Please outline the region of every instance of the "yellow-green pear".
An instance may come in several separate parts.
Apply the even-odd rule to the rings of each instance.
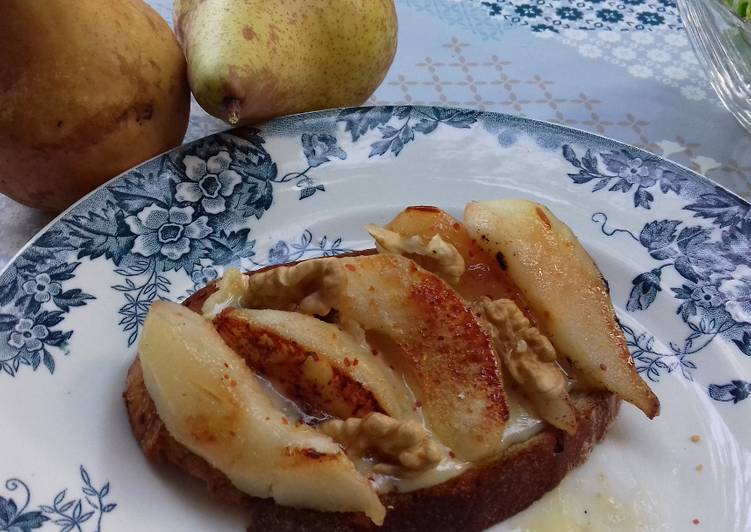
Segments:
[[[165,21],[142,0],[0,0],[0,192],[23,204],[57,213],[97,186],[135,165],[181,143],[188,124],[190,101],[185,59],[174,35]]]
[[[175,31],[187,57],[190,86],[197,100],[206,111],[233,124],[257,122],[277,116],[319,109],[359,105],[369,97],[383,79],[393,59],[396,47],[397,23],[393,0],[174,0]]]

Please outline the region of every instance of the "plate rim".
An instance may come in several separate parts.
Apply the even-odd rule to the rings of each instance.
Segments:
[[[249,124],[227,128],[173,147],[143,161],[114,176],[80,198],[61,212],[31,236],[0,270],[1,277],[27,249],[40,237],[85,201],[122,177],[150,163],[176,151],[223,134],[233,134],[233,132],[249,128],[257,129],[261,134],[268,125],[288,121],[316,118],[324,119],[346,110],[389,108],[402,107],[411,109],[437,109],[478,112],[478,117],[485,116],[501,117],[526,124],[538,124],[556,130],[568,131],[580,136],[598,139],[656,158],[663,162],[676,167],[702,181],[721,189],[738,199],[751,208],[751,202],[720,183],[683,165],[639,147],[604,135],[550,121],[524,117],[514,114],[492,111],[479,110],[467,107],[400,104],[393,105],[369,105],[345,107],[335,107],[281,116],[256,124]]]

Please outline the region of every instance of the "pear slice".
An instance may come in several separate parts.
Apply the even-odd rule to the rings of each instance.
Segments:
[[[414,261],[397,255],[370,255],[368,256],[313,259],[289,266],[283,266],[249,276],[247,291],[236,299],[245,307],[289,310],[322,316],[334,310],[343,328],[366,331],[369,343],[375,340],[395,369],[403,374],[417,398],[429,427],[438,438],[461,458],[472,461],[489,456],[502,449],[502,432],[509,415],[498,366],[490,339],[456,291],[440,278],[418,266]]]
[[[399,348],[399,364],[420,402],[429,427],[439,439],[463,459],[473,461],[488,457],[501,449],[503,429],[508,418],[508,410],[496,358],[489,338],[458,294],[439,277],[421,268],[413,261],[397,255],[373,255],[336,259],[346,273],[347,280],[334,306],[344,318],[354,320],[366,330],[389,337]]]
[[[304,314],[274,310],[259,310],[228,308],[213,320],[216,329],[230,347],[244,359],[248,365],[268,378],[282,394],[315,411],[327,413],[339,418],[362,417],[371,412],[382,412],[399,419],[416,417],[412,408],[414,399],[403,380],[386,364],[383,358],[376,356],[337,326]]]
[[[332,439],[310,427],[288,420],[274,403],[270,392],[261,381],[225,343],[209,322],[201,316],[180,305],[159,301],[153,304],[146,320],[139,349],[145,384],[168,431],[176,440],[225,474],[237,488],[255,497],[272,498],[281,505],[309,508],[326,511],[363,512],[379,525],[384,521],[385,509],[372,487]]]
[[[548,360],[540,360],[531,352],[518,352],[517,347],[518,340],[525,340],[525,334],[540,335],[536,328],[530,328],[529,318],[534,319],[513,282],[500,264],[471,238],[463,224],[444,211],[434,207],[408,207],[384,227],[405,239],[420,238],[424,241],[432,241],[438,237],[460,254],[467,267],[454,286],[460,295],[471,304],[481,322],[492,337],[495,351],[501,363],[507,370],[506,376],[511,377],[523,394],[530,402],[537,415],[552,425],[572,434],[577,426],[576,415],[565,386],[567,377],[555,360],[554,355]],[[436,261],[429,255],[414,256],[414,260],[435,273]],[[509,319],[509,310],[500,314],[491,310],[500,304],[505,309],[511,309],[515,319]],[[526,318],[522,312],[522,307],[526,310]]]
[[[565,356],[586,378],[636,406],[651,418],[659,414],[659,400],[636,372],[622,332],[617,322],[611,300],[601,274],[595,263],[568,227],[558,219],[544,206],[524,200],[499,200],[467,204],[465,211],[465,224],[470,235],[490,254],[497,257],[521,291],[538,320],[538,327],[551,341],[560,357]]]
[[[407,238],[417,236],[428,242],[437,235],[448,244],[454,247],[462,257],[466,266],[464,273],[454,285],[458,292],[468,301],[474,301],[484,296],[492,300],[499,299],[512,299],[524,310],[524,303],[520,298],[518,290],[505,272],[499,266],[493,256],[488,254],[470,237],[462,223],[444,211],[435,207],[421,206],[407,208],[398,214],[384,228]],[[436,261],[429,256],[419,256],[412,254],[404,254],[428,270],[439,275],[440,271],[436,271]]]

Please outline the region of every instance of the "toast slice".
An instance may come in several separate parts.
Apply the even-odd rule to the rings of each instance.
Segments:
[[[527,440],[512,445],[492,460],[468,470],[460,476],[432,487],[412,492],[381,495],[382,500],[388,511],[383,525],[378,527],[362,513],[342,513],[307,510],[278,505],[273,500],[251,497],[238,490],[224,474],[190,451],[171,436],[159,416],[144,383],[140,362],[137,358],[128,372],[127,386],[123,395],[133,433],[147,458],[156,463],[173,465],[205,483],[213,497],[222,502],[250,509],[251,519],[248,530],[300,531],[321,532],[378,530],[400,532],[429,530],[462,531],[480,531],[520,512],[558,485],[570,470],[585,462],[595,444],[601,440],[619,410],[620,400],[610,393],[571,393],[578,423],[575,434],[568,434],[551,426]],[[187,306],[196,307],[199,300],[208,296],[207,292],[196,294]]]
[[[581,346],[551,342],[546,335],[545,309],[531,308],[520,274],[509,269],[506,256],[484,246],[458,221],[434,207],[408,208],[385,227],[368,226],[378,248],[343,256],[275,266],[244,274],[234,271],[192,295],[182,304],[202,318],[173,303],[162,303],[154,317],[167,310],[180,320],[145,328],[140,354],[129,370],[124,398],[132,430],[145,455],[154,462],[171,464],[204,482],[215,498],[250,510],[250,530],[482,530],[518,513],[559,484],[568,471],[581,464],[604,435],[633,386],[618,390],[592,382],[587,368],[572,364]],[[370,487],[371,507],[352,503],[352,492],[339,489],[337,503],[277,499],[273,479],[267,491],[244,488],[243,481],[261,482],[256,474],[238,477],[239,467],[222,465],[228,453],[216,451],[226,439],[211,439],[218,447],[208,452],[178,430],[173,404],[182,404],[196,386],[217,399],[225,393],[224,387],[208,378],[220,364],[196,366],[189,375],[176,371],[174,357],[199,351],[204,354],[226,352],[225,369],[236,363],[273,387],[272,391],[297,404],[296,424],[331,438],[328,454],[345,452]],[[553,248],[527,266],[541,269],[564,254]],[[606,352],[626,375],[639,379],[616,349]],[[314,490],[316,501],[329,500],[327,479],[319,476]],[[212,408],[186,407],[175,414],[191,419],[200,410],[213,420]],[[169,403],[155,381],[178,383]],[[582,326],[577,320],[558,311],[562,329]],[[573,276],[582,269],[581,260],[557,268]],[[223,369],[226,391],[232,397],[235,381]],[[282,472],[287,487],[299,481],[294,472]],[[199,335],[173,333],[188,323]],[[489,227],[500,234],[513,220]],[[254,406],[264,401],[257,395],[241,404]],[[245,442],[270,433],[249,431]],[[389,421],[387,425],[368,424],[379,415]],[[298,452],[282,437],[280,449]],[[602,298],[601,304],[613,313],[609,298]],[[579,244],[572,246],[586,259],[588,255]],[[215,338],[200,350],[203,336]],[[308,452],[313,462],[323,455]],[[579,301],[587,310],[593,302]],[[599,273],[592,282],[603,284]]]
[[[380,496],[388,511],[383,525],[379,527],[361,513],[339,513],[301,509],[278,505],[273,500],[252,497],[238,490],[223,473],[189,450],[170,435],[161,419],[145,385],[140,362],[137,358],[128,371],[126,390],[123,395],[133,433],[147,458],[154,462],[171,464],[205,483],[210,493],[219,501],[250,509],[251,515],[250,530],[301,531],[322,531],[377,530],[406,532],[431,529],[465,531],[483,530],[520,512],[559,484],[568,472],[586,460],[595,444],[601,439],[618,412],[620,400],[610,393],[572,393],[571,398],[577,417],[577,429],[572,435],[550,426],[525,441],[513,444],[493,459],[472,468],[455,478],[431,487],[411,492],[386,494]],[[200,289],[183,303],[190,309],[199,313],[204,302],[217,288],[212,284]]]

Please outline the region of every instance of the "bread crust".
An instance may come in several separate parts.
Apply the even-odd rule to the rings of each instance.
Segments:
[[[236,489],[224,474],[171,437],[160,418],[144,383],[140,362],[137,357],[128,371],[126,390],[123,395],[133,433],[147,458],[156,463],[168,463],[205,482],[210,493],[219,500],[249,509],[252,520],[248,530],[258,530],[323,532],[376,530],[402,532],[430,530],[455,531],[479,531],[500,522],[523,510],[558,485],[568,472],[586,460],[595,444],[601,439],[618,412],[620,401],[611,393],[574,392],[571,396],[576,409],[578,428],[572,436],[550,426],[528,440],[511,446],[491,461],[469,469],[461,475],[436,486],[407,493],[382,495],[381,499],[389,511],[382,527],[375,526],[364,514],[325,512],[281,506],[270,499],[262,499],[249,496]],[[190,309],[199,312],[206,298],[217,289],[209,284],[183,302]]]

